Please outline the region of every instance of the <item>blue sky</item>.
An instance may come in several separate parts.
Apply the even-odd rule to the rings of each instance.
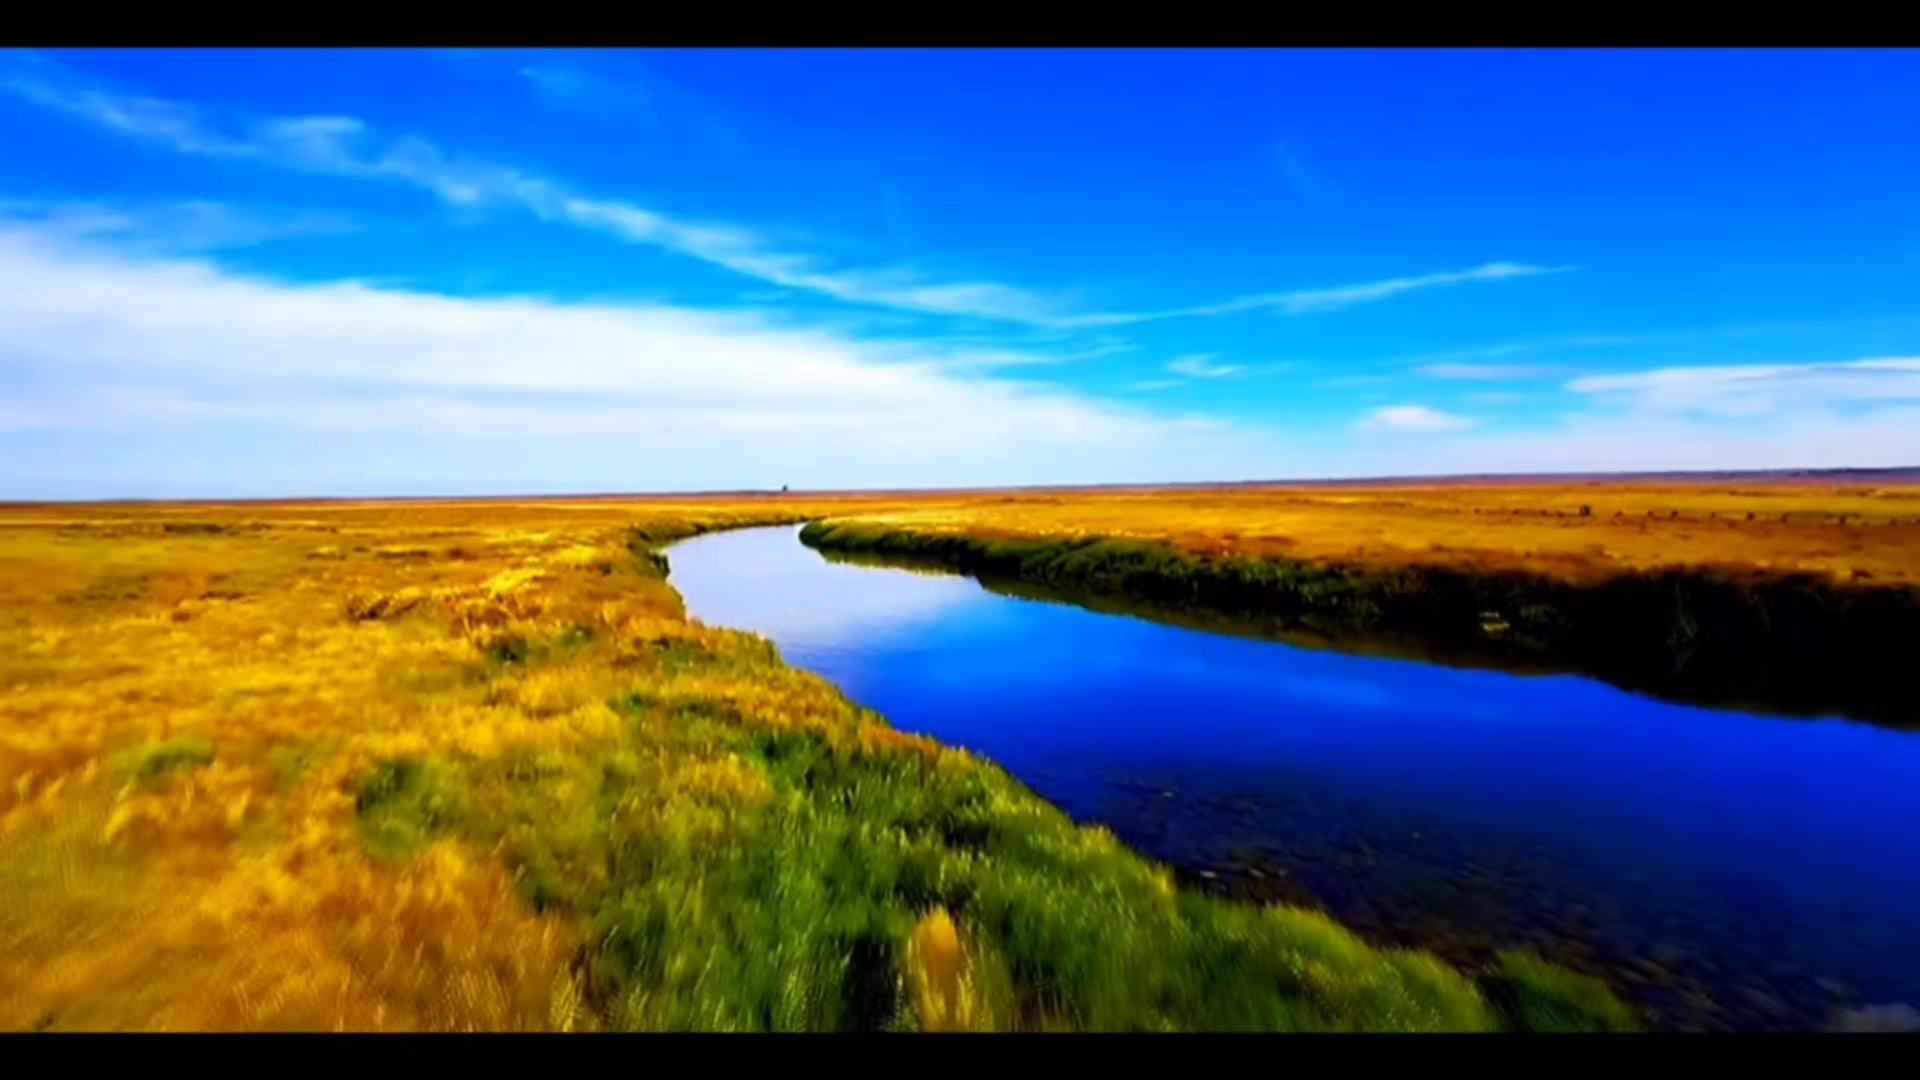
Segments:
[[[0,498],[338,495],[1216,480],[1495,471],[1920,465],[1920,124],[1920,56],[1898,52],[1226,51],[381,51],[17,51],[0,56]]]

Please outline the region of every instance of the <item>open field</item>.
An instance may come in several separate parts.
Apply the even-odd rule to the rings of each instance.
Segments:
[[[1416,564],[1487,570],[1515,568],[1585,583],[1630,571],[1715,566],[1822,574],[1837,580],[1920,585],[1920,478],[1898,473],[1859,479],[1717,474],[1703,479],[1615,480],[1596,478],[1504,477],[1477,482],[1456,480],[1107,488],[797,494],[744,493],[710,496],[586,496],[482,500],[336,500],[68,505],[0,503],[0,525],[45,525],[73,518],[160,524],[178,517],[206,515],[242,522],[352,522],[358,518],[405,527],[460,520],[482,512],[492,524],[553,518],[614,524],[644,512],[665,514],[718,507],[740,510],[787,509],[801,516],[847,517],[978,536],[1100,536],[1161,542],[1185,552],[1377,565]]]
[[[1920,585],[1920,483],[1888,486],[1783,480],[1668,481],[1656,484],[1587,480],[1571,484],[1516,479],[1482,485],[1436,482],[1398,486],[1270,486],[1235,488],[1060,491],[944,498],[860,519],[926,532],[947,532],[979,537],[1064,538],[1094,536],[1165,543],[1183,552],[1370,566],[1436,566],[1475,571],[1519,570],[1586,585],[1630,572],[1680,568],[1723,567],[1820,574],[1841,582],[1866,581]]]
[[[1078,828],[991,764],[895,730],[815,677],[787,668],[761,638],[688,622],[653,546],[710,529],[903,509],[888,498],[34,506],[0,512],[0,1029],[644,1029],[1037,1028],[1472,1029],[1630,1026],[1631,1018],[1597,985],[1511,955],[1490,972],[1460,973],[1425,955],[1376,950],[1316,914],[1232,905],[1185,891],[1101,830]]]
[[[1625,1023],[1624,1017],[1518,959],[1476,983],[1424,956],[1377,952],[1316,916],[1236,907],[1185,893],[1098,830],[1078,829],[991,765],[892,730],[815,678],[786,668],[757,637],[688,623],[651,547],[708,529],[829,518],[860,531],[1087,548],[1090,536],[1187,559],[1546,576],[1574,589],[1676,567],[1812,574],[1841,588],[1903,591],[1920,582],[1920,489],[1740,482],[848,495],[843,496],[0,506],[0,1028],[447,1029],[971,1027],[1451,1027]]]
[[[804,541],[829,553],[913,560],[975,575],[1000,588],[1017,582],[1052,589],[1058,597],[1108,609],[1117,601],[1177,622],[1224,618],[1289,640],[1453,663],[1581,673],[1677,700],[1807,714],[1835,713],[1896,724],[1920,723],[1920,679],[1901,644],[1920,634],[1920,487],[1718,478],[1712,481],[1430,483],[1406,486],[1282,487],[1031,493],[844,514],[806,530]]]

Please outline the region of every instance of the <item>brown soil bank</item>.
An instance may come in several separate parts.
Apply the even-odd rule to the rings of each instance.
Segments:
[[[1838,714],[1890,724],[1920,724],[1920,672],[1909,643],[1920,639],[1920,589],[1904,583],[1846,583],[1818,573],[1707,566],[1619,570],[1605,577],[1564,578],[1517,568],[1294,560],[1182,550],[1167,542],[1106,537],[983,536],[904,521],[817,521],[802,529],[801,541],[821,551],[909,560],[979,577],[1042,584],[1067,599],[1131,601],[1145,614],[1186,612],[1241,620],[1279,632],[1317,634],[1333,644],[1398,642],[1443,662],[1504,665],[1594,676],[1622,687],[1680,701],[1797,714]]]

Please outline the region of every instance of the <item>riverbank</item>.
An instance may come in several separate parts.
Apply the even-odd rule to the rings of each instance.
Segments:
[[[0,587],[11,615],[0,635],[0,1026],[11,1029],[636,1030],[1023,1029],[1479,1030],[1631,1027],[1631,1019],[1603,986],[1512,954],[1469,976],[1425,954],[1375,949],[1318,914],[1220,901],[1186,888],[1100,830],[1079,827],[990,762],[896,730],[819,679],[786,666],[763,638],[689,622],[657,546],[708,530],[801,521],[849,511],[847,502],[755,499],[752,503],[382,504],[38,509],[13,515],[0,535]]]
[[[1901,644],[1920,634],[1920,589],[1904,582],[1837,581],[1831,574],[1724,565],[1583,568],[1581,573],[1549,574],[1510,559],[1505,565],[1331,556],[1312,559],[1095,533],[1058,523],[1050,531],[1012,512],[974,511],[845,517],[807,524],[801,542],[827,553],[901,560],[967,574],[1006,590],[1018,582],[1091,607],[1132,607],[1163,618],[1226,625],[1287,640],[1464,665],[1591,675],[1621,687],[1684,702],[1808,715],[1835,713],[1899,726],[1920,722],[1920,675]]]

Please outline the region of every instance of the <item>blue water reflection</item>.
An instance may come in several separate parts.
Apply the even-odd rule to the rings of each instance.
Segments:
[[[1078,819],[1103,822],[1147,853],[1283,899],[1313,899],[1375,937],[1472,953],[1480,945],[1525,942],[1622,970],[1633,992],[1691,1027],[1807,1027],[1846,1002],[1920,1001],[1920,735],[1837,720],[1776,719],[1662,703],[1578,677],[1528,677],[1295,648],[992,594],[963,578],[826,562],[781,527],[715,535],[675,546],[672,579],[697,618],[770,636],[790,662],[821,674],[901,727],[970,748],[1002,764]],[[1717,1004],[1701,1005],[1688,991],[1705,989]]]

